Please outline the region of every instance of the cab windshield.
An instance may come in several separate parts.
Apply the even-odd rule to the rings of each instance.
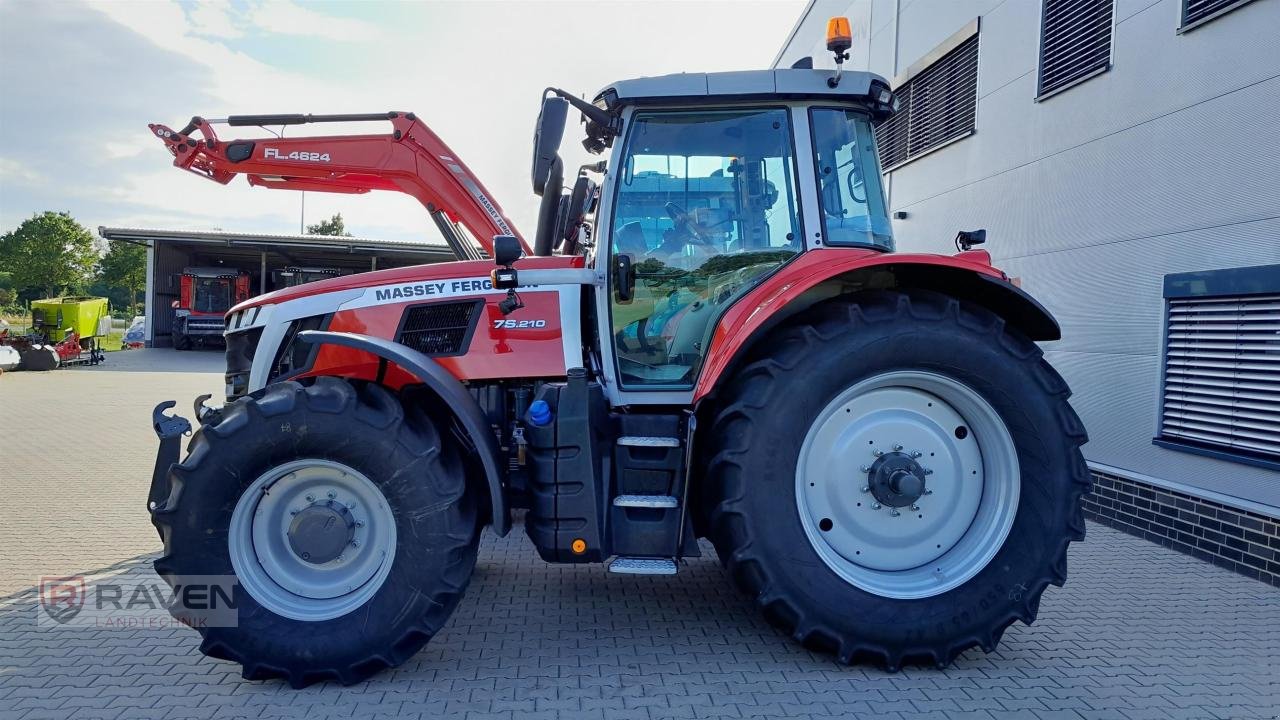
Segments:
[[[638,113],[632,120],[614,206],[611,252],[630,256],[636,277],[633,299],[621,302],[615,293],[611,314],[621,385],[678,389],[692,386],[708,343],[707,337],[720,313],[765,275],[801,251],[801,241],[794,189],[795,177],[788,113],[783,109],[752,109],[709,112]]]
[[[875,144],[869,120],[864,113],[850,110],[828,109],[814,109],[810,113],[825,242],[833,246],[867,246],[887,250],[893,250],[893,238],[884,198]]]
[[[194,282],[194,296],[192,310],[196,312],[209,313],[222,313],[228,311],[232,305],[231,298],[231,281],[223,278],[196,278]]]

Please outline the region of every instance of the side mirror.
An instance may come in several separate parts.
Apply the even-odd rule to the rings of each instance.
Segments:
[[[986,229],[979,229],[971,231],[960,231],[955,238],[955,244],[958,250],[962,252],[968,251],[977,245],[984,244],[986,240]]]
[[[615,297],[618,302],[630,302],[634,296],[635,272],[630,254],[614,254],[613,259],[613,278]]]
[[[547,177],[553,163],[558,158],[558,150],[564,133],[569,107],[568,100],[555,96],[543,97],[542,105],[535,128],[533,158],[531,176],[534,193],[540,196],[544,193]],[[558,186],[554,191],[559,192]]]
[[[493,251],[495,264],[500,267],[509,267],[523,255],[523,251],[519,241],[516,237],[508,235],[496,235],[493,239]]]

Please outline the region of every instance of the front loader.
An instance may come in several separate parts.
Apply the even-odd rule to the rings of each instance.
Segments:
[[[148,506],[166,547],[154,568],[172,584],[187,576],[235,576],[238,622],[232,627],[201,627],[203,652],[242,663],[247,678],[282,677],[297,686],[328,679],[350,684],[407,660],[442,627],[467,588],[483,525],[504,536],[518,507],[533,548],[549,563],[603,563],[611,573],[671,575],[708,539],[734,583],[795,640],[849,662],[946,664],[973,645],[990,652],[1013,621],[1032,622],[1045,586],[1065,582],[1067,545],[1085,534],[1079,499],[1090,481],[1078,447],[1087,440],[1064,383],[1034,344],[1060,336],[1053,317],[972,247],[981,235],[962,234],[956,256],[895,253],[873,130],[897,103],[886,81],[868,73],[790,69],[638,78],[607,85],[591,103],[549,88],[536,125],[532,183],[542,201],[533,247],[524,245],[470,173],[438,172],[461,163],[411,114],[368,116],[394,125],[389,135],[220,141],[203,120],[179,132],[153,125],[181,165],[223,182],[240,172],[276,187],[409,191],[452,221],[463,218],[488,258],[330,278],[253,298],[227,313],[226,404],[197,406],[197,427],[179,461],[183,419],[155,412],[161,445]],[[605,158],[566,177],[558,151],[571,107],[583,117],[586,148]],[[838,60],[848,45],[846,22],[828,41]],[[304,120],[312,116],[257,116],[254,120]]]

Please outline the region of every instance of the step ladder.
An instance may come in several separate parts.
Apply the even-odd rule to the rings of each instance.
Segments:
[[[618,554],[607,566],[610,573],[637,575],[675,575],[678,570],[678,555],[697,554],[696,543],[691,554],[685,545],[687,513],[686,469],[690,460],[688,441],[692,438],[694,419],[688,417],[687,439],[663,434],[624,434],[616,441],[615,468],[618,493],[613,499],[612,529]],[[673,423],[666,431],[677,430],[678,423]],[[666,482],[657,482],[665,474],[670,476]]]

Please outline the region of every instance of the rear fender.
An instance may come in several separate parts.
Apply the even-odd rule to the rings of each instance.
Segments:
[[[753,345],[781,322],[823,300],[870,290],[895,289],[924,289],[939,292],[990,310],[1033,341],[1059,340],[1059,324],[1039,302],[1010,282],[1003,272],[991,266],[986,251],[969,251],[954,256],[821,250],[806,252],[740,299],[720,319],[711,340],[706,363],[694,391],[695,402],[713,393],[723,379],[728,378]]]
[[[444,405],[452,412],[468,435],[478,454],[487,482],[493,528],[499,536],[505,536],[510,528],[510,517],[505,495],[503,491],[498,448],[488,421],[478,403],[459,381],[428,356],[411,348],[393,341],[354,333],[315,330],[299,332],[297,340],[308,343],[337,345],[368,352],[400,370],[413,376],[438,396]]]

